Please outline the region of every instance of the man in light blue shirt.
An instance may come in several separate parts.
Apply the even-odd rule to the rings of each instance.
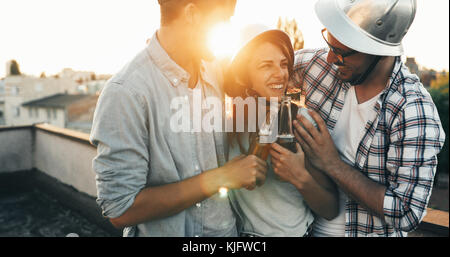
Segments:
[[[142,51],[107,83],[99,99],[95,113],[91,137],[92,144],[96,145],[98,153],[93,162],[93,168],[96,174],[98,196],[97,201],[103,212],[115,227],[124,229],[124,236],[236,236],[235,218],[227,197],[220,197],[217,193],[220,187],[254,189],[257,180],[264,181],[267,168],[265,162],[254,156],[240,156],[225,165],[225,134],[220,132],[176,132],[171,129],[171,101],[180,96],[187,98],[192,107],[195,89],[200,92],[203,100],[209,97],[223,98],[220,73],[217,65],[208,61],[212,59],[206,45],[206,35],[212,25],[229,19],[234,12],[236,0],[159,0],[161,8],[161,26],[149,42],[147,47]]]

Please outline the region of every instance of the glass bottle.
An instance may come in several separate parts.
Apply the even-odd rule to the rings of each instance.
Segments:
[[[283,96],[281,100],[280,114],[279,125],[278,136],[277,143],[287,149],[295,153],[296,149],[295,137],[293,133],[292,123],[291,102],[291,98],[288,96]]]
[[[266,123],[263,123],[260,127],[257,135],[250,138],[250,145],[247,155],[254,155],[260,158],[265,161],[267,161],[272,143],[276,142],[277,138],[277,132],[274,128],[275,123],[278,116],[277,113],[268,112],[266,118]]]

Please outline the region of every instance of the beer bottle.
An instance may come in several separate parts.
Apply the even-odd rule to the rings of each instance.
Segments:
[[[287,96],[283,96],[281,100],[280,112],[279,123],[279,127],[277,143],[283,147],[295,153],[296,149],[295,137],[293,133],[292,126],[291,100],[291,97]]]

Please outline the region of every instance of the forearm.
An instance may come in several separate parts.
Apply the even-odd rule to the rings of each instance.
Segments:
[[[339,212],[339,197],[337,192],[328,190],[322,186],[311,176],[310,176],[308,180],[300,184],[295,185],[312,211],[328,220],[335,218]]]
[[[115,227],[122,228],[127,226],[131,226],[148,221],[154,220],[174,215],[190,207],[195,204],[204,200],[217,193],[222,183],[216,175],[219,169],[207,171],[201,174],[179,182],[157,187],[146,188],[137,195],[133,204],[122,216],[110,220]]]
[[[337,185],[343,191],[350,197],[366,208],[375,215],[384,220],[384,210],[383,206],[386,189],[386,187],[370,179],[359,171],[342,161],[339,161],[329,166],[325,171],[329,176]]]

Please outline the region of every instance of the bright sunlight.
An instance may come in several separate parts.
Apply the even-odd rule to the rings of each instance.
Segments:
[[[216,58],[220,59],[224,59],[231,58],[235,52],[239,50],[239,28],[234,23],[230,22],[221,23],[214,27],[211,31],[208,40],[208,46],[214,54]]]

